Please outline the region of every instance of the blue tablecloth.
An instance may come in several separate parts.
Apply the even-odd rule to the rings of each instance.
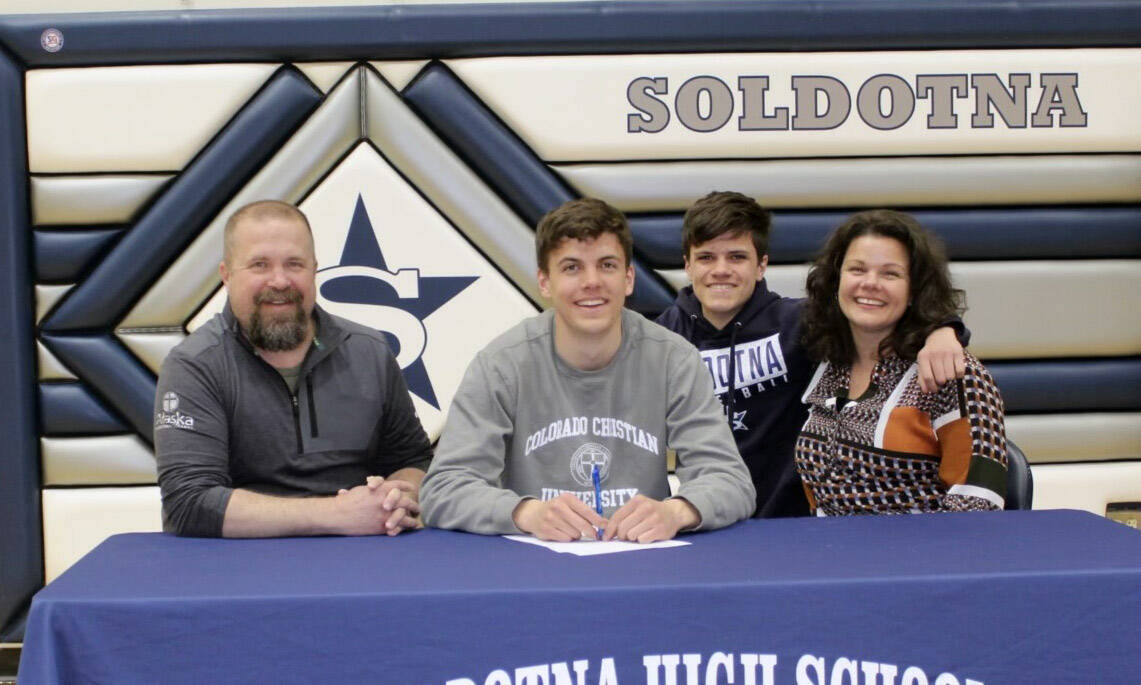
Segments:
[[[23,683],[416,683],[562,685],[566,683],[749,684],[790,683],[865,683],[868,672],[891,684],[1136,683],[1141,673],[1141,533],[1096,516],[1072,511],[1049,511],[750,521],[720,531],[686,536],[691,546],[580,558],[498,538],[430,530],[389,538],[238,540],[180,539],[158,533],[112,536],[34,598],[18,676]]]

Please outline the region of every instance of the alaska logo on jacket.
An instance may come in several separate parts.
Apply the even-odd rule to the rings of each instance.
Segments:
[[[180,400],[177,394],[173,392],[165,392],[162,401],[162,410],[155,413],[154,418],[154,429],[158,430],[173,427],[185,430],[195,430],[195,423],[194,418],[179,411]]]

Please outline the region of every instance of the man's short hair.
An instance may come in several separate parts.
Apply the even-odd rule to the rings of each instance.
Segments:
[[[599,199],[591,198],[582,198],[567,202],[543,216],[536,230],[536,250],[539,269],[546,272],[548,256],[566,239],[593,240],[606,233],[614,234],[623,249],[627,267],[631,264],[633,240],[626,217],[617,209]]]
[[[771,227],[771,213],[763,208],[752,198],[735,191],[714,191],[696,201],[686,212],[683,222],[683,247],[685,258],[689,258],[691,249],[726,234],[747,234],[751,237],[759,260],[768,253],[769,234]]]
[[[244,205],[233,213],[226,222],[224,229],[224,243],[223,260],[229,265],[233,249],[234,233],[239,224],[243,221],[259,221],[268,219],[295,220],[304,225],[310,237],[310,244],[312,245],[312,230],[307,218],[303,212],[295,206],[286,202],[275,200],[261,200]]]

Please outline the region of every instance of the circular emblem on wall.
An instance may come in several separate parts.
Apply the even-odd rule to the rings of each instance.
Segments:
[[[175,392],[168,392],[164,394],[162,402],[163,410],[168,413],[172,413],[178,410],[179,403],[179,399]]]
[[[64,42],[64,38],[62,32],[55,28],[48,28],[41,33],[40,40],[41,46],[46,52],[53,53],[58,52],[63,48]]]
[[[600,444],[591,442],[584,444],[577,449],[572,456],[570,466],[571,474],[575,481],[584,487],[593,487],[592,472],[596,464],[599,470],[600,481],[604,481],[607,477],[611,460],[611,455],[608,449]]]

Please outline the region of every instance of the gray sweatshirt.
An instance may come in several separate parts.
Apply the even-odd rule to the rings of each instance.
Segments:
[[[666,447],[677,452],[678,494],[696,507],[702,518],[700,530],[720,528],[752,514],[756,496],[697,350],[684,339],[628,310],[622,311],[623,342],[612,361],[600,371],[586,372],[572,368],[554,353],[553,311],[528,319],[494,340],[473,359],[454,399],[434,459],[421,488],[422,512],[427,525],[487,534],[518,533],[511,514],[524,497],[548,500],[568,491],[594,506],[592,467],[599,466],[603,512],[607,517],[638,493],[658,500],[668,498]]]

